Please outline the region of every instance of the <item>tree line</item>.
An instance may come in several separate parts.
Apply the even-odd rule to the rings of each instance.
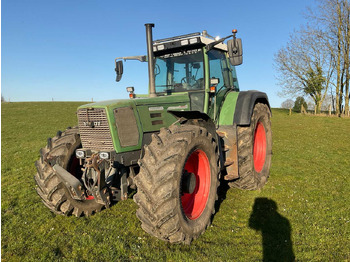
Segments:
[[[275,66],[278,73],[277,77],[284,96],[294,96],[307,95],[314,103],[316,112],[320,113],[322,105],[327,97],[331,97],[331,102],[333,110],[337,115],[348,114],[350,94],[349,86],[350,82],[350,4],[348,0],[318,0],[318,6],[314,9],[308,9],[306,15],[308,23],[304,26],[292,33],[289,40],[286,45],[279,50],[275,55]]]

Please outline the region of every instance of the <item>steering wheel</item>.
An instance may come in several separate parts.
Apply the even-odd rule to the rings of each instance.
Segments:
[[[193,77],[195,76],[190,76],[192,77],[187,78],[189,77],[183,77],[181,80],[181,84],[185,83],[189,84],[189,82],[194,81],[194,83],[190,86],[193,86],[198,85],[198,81]]]
[[[204,87],[204,79],[202,78],[200,78],[194,81],[197,81],[192,85],[192,89],[198,89],[196,90],[200,89],[203,89]]]
[[[180,82],[182,83],[180,84],[184,83],[188,83],[188,78],[187,77],[183,77]]]

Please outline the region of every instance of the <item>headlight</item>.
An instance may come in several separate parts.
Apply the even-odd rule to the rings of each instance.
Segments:
[[[85,151],[81,150],[76,150],[76,157],[79,158],[84,158],[85,156]]]
[[[110,156],[109,152],[100,152],[99,155],[100,158],[103,159],[109,159],[110,157]]]

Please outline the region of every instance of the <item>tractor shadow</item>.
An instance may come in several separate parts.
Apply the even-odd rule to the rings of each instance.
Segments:
[[[277,212],[277,206],[276,202],[270,199],[266,198],[256,198],[254,203],[252,212],[249,219],[249,227],[257,231],[261,231],[262,236],[263,256],[263,261],[295,261],[295,255],[294,255],[291,237],[291,226],[289,220]]]
[[[217,190],[218,198],[218,199],[215,203],[215,214],[219,212],[220,208],[220,207],[222,203],[226,198],[227,192],[230,188],[230,185],[229,187],[228,182],[222,179],[220,181],[220,185]]]

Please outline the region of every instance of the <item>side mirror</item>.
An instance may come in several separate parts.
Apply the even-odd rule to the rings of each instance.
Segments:
[[[239,38],[236,38],[229,40],[227,43],[228,46],[229,58],[231,65],[235,66],[240,65],[241,65],[243,61],[243,57],[242,40]]]
[[[115,66],[116,76],[117,74],[116,78],[116,82],[119,82],[121,79],[123,72],[123,63],[121,59],[120,61],[116,61],[115,65],[116,67]]]

